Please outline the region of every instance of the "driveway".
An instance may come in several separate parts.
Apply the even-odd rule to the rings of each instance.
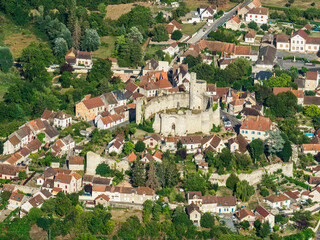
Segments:
[[[237,6],[228,12],[225,12],[223,16],[218,19],[208,27],[206,24],[198,31],[196,35],[187,41],[187,43],[194,44],[198,43],[201,39],[207,38],[208,34],[212,31],[216,31],[217,28],[222,25],[229,19],[234,15],[238,8]],[[251,1],[252,0],[247,0],[242,4],[239,6],[242,7],[249,4]]]
[[[277,51],[276,53],[276,57],[278,58],[282,58],[288,56],[292,56],[305,58],[311,60],[316,60],[318,59],[317,55],[313,54],[301,53],[290,52],[282,51]]]
[[[1,210],[0,213],[0,222],[3,222],[11,212],[11,210],[7,209],[3,210]]]

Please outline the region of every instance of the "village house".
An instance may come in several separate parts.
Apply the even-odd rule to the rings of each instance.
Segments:
[[[125,140],[123,136],[119,134],[115,137],[115,138],[110,141],[106,147],[105,152],[111,154],[109,153],[115,152],[116,154],[120,154],[122,152]]]
[[[146,148],[152,148],[152,149],[156,147],[161,145],[161,138],[157,135],[156,134],[152,134],[152,135],[145,136],[143,140],[144,144],[145,144]]]
[[[201,147],[201,137],[199,136],[183,136],[185,137],[181,137],[180,139],[183,147],[186,149],[187,153],[194,153],[198,151]]]
[[[90,52],[82,51],[77,50],[72,47],[66,54],[65,57],[65,61],[72,66],[77,66],[77,67],[81,66],[88,67],[92,67],[93,64],[92,59],[92,55]]]
[[[175,42],[170,45],[171,46],[166,47],[162,50],[165,54],[169,54],[171,58],[172,57],[176,54],[178,54],[179,50],[179,47],[177,42]]]
[[[16,166],[14,166],[7,164],[0,164],[0,179],[13,179],[17,177],[19,172]]]
[[[196,204],[192,203],[186,207],[186,213],[188,214],[189,218],[193,223],[194,225],[199,226],[200,224],[201,216],[201,212],[199,208]]]
[[[100,96],[100,97],[104,104],[106,108],[106,111],[110,111],[116,107],[121,105],[118,102],[116,96],[112,93],[114,92],[107,92],[109,93],[105,93]]]
[[[68,114],[67,114],[60,110],[57,112],[56,112],[49,110],[45,110],[42,115],[41,118],[41,120],[45,120],[51,123],[53,123],[53,126],[63,129],[71,125],[72,123],[72,116]]]
[[[229,29],[236,31],[239,30],[241,25],[241,21],[238,15],[232,17],[226,22],[225,26],[228,30]]]
[[[68,169],[74,171],[84,171],[84,157],[80,156],[70,156],[68,160]]]
[[[248,31],[247,31],[244,37],[245,42],[248,43],[254,43],[256,35],[256,31],[251,29]]]
[[[320,144],[302,144],[302,148],[301,149],[302,153],[307,154],[316,155],[320,150]]]
[[[20,217],[22,217],[28,214],[30,210],[34,207],[38,208],[42,208],[41,207],[44,201],[52,197],[52,194],[48,191],[44,189],[34,194],[32,198],[23,204],[22,204],[20,212]]]
[[[246,153],[248,151],[248,147],[249,143],[248,142],[244,137],[242,134],[238,134],[235,138],[232,138],[228,140],[228,146],[231,152],[235,152]]]
[[[238,211],[234,214],[236,217],[239,223],[241,223],[243,221],[248,221],[251,226],[253,225],[256,219],[256,218],[253,212],[245,208],[242,208],[242,209]]]
[[[198,172],[199,170],[204,173],[208,173],[209,169],[209,166],[207,162],[198,162],[200,163],[196,163]]]
[[[99,118],[99,119],[96,123],[97,128],[103,130],[111,128],[116,126],[120,124],[125,122],[125,116],[122,114],[112,114],[114,115],[110,115],[103,117]]]
[[[214,5],[200,5],[199,10],[199,14],[202,21],[208,20],[209,21],[213,22],[213,18],[214,16],[217,12],[217,7]]]
[[[313,91],[314,90],[318,87],[319,83],[319,76],[318,71],[315,72],[309,71],[307,72],[306,73],[305,82],[305,86],[304,90],[309,90]]]
[[[290,198],[293,202],[298,202],[300,199],[300,192],[297,190],[293,191],[288,191],[284,192],[284,196],[285,195]]]
[[[91,97],[90,93],[89,95],[86,95],[84,99],[80,102],[76,104],[76,117],[79,119],[87,121],[91,121],[94,120],[97,115],[102,112],[105,111],[105,105],[103,101],[102,101],[100,97],[96,97],[92,98]]]
[[[268,18],[269,10],[268,8],[258,7],[256,8],[254,8],[248,11],[245,16],[245,21],[248,22],[254,21],[255,22],[258,24],[266,24],[268,22]]]
[[[65,154],[69,153],[73,150],[75,146],[75,142],[73,138],[72,138],[70,134],[69,135],[63,138],[59,139],[52,145],[50,149],[52,154],[55,156],[59,156],[60,157]]]
[[[260,223],[269,222],[271,229],[275,224],[275,216],[263,207],[262,206],[258,206],[255,210],[254,212],[257,218],[258,219],[262,222]]]
[[[172,76],[176,84],[176,86],[183,86],[187,92],[188,90],[189,92],[189,83],[191,79],[191,76],[189,72],[188,71],[188,64],[175,64],[173,65]]]
[[[151,97],[159,95],[160,90],[171,89],[172,85],[168,79],[168,77],[167,72],[161,71],[155,71],[153,72],[149,71],[146,75],[142,76],[141,77],[141,82],[139,85],[139,93],[147,97]]]
[[[171,39],[171,35],[174,31],[178,30],[181,30],[182,29],[182,25],[179,23],[174,19],[174,21],[173,19],[170,23],[169,22],[166,26],[169,36]]]
[[[151,71],[151,72],[158,71],[168,72],[169,70],[169,63],[166,61],[158,61],[153,58],[151,59],[146,61],[145,66],[144,65],[142,75],[146,75],[147,73]]]
[[[153,155],[153,159],[157,162],[161,162],[162,160],[163,153],[158,150],[156,150]]]
[[[265,197],[265,202],[272,208],[289,208],[291,201],[286,195],[282,194],[277,194],[279,195],[272,195],[266,198]]]
[[[290,36],[282,34],[277,34],[276,39],[276,46],[277,50],[284,50],[289,51],[290,49],[290,44],[289,42]]]
[[[239,114],[243,109],[245,103],[245,99],[236,99],[234,100],[229,103],[228,109],[228,113],[235,116]]]
[[[260,139],[263,141],[267,138],[268,134],[267,133],[268,130],[272,130],[273,129],[273,125],[272,121],[268,118],[260,116],[247,116],[245,120],[243,122],[240,128],[240,132],[249,143],[255,139]]]
[[[94,201],[95,201],[95,205],[101,205],[106,208],[107,206],[108,208],[110,199],[107,195],[103,194],[100,194],[102,195],[97,196]]]
[[[305,31],[300,29],[300,30],[297,31],[293,33],[293,34],[290,38],[290,51],[295,52],[305,52],[305,48],[306,40],[308,36],[308,35]]]
[[[200,191],[198,192],[188,192],[187,194],[188,204],[195,204],[199,207],[201,212],[206,212],[217,213],[221,214],[234,213],[236,209],[236,198],[233,196],[223,197],[213,196],[215,195],[202,196],[202,195]]]
[[[80,191],[82,184],[82,177],[78,173],[74,172],[70,174],[68,174],[58,173],[54,178],[54,183],[53,194],[55,195],[59,192],[61,191],[65,193],[71,193]]]
[[[218,152],[216,153],[221,153],[223,148],[225,148],[225,145],[221,138],[216,135],[215,135],[210,143],[210,146],[212,146],[214,151]]]
[[[308,182],[312,187],[315,187],[320,184],[320,177],[316,176],[310,176]]]
[[[8,209],[12,210],[16,210],[14,209],[21,207],[22,204],[25,199],[24,195],[20,193],[16,192],[12,192],[12,193],[8,201]]]

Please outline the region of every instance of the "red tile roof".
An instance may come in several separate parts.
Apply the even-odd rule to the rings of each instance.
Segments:
[[[266,200],[267,200],[273,203],[278,202],[287,201],[285,200],[290,200],[288,197],[283,194],[278,194],[280,195],[273,195],[266,198]]]
[[[268,118],[267,118],[260,116],[247,116],[245,120],[243,122],[240,128],[242,131],[242,129],[247,130],[245,129],[250,130],[265,131],[270,130],[270,129],[272,125],[272,121]]]
[[[137,157],[134,153],[135,152],[131,152],[127,157],[128,161],[133,162],[131,161],[135,161]]]
[[[318,72],[315,72],[310,71],[306,72],[306,79],[309,80],[317,80],[318,78]]]
[[[104,106],[104,104],[100,97],[93,97],[95,98],[91,98],[87,100],[84,100],[82,101],[84,105],[85,105],[87,109],[91,109]]]

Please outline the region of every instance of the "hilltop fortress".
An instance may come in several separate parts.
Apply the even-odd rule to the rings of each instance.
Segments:
[[[155,119],[153,125],[155,131],[165,136],[184,136],[188,134],[193,134],[199,132],[210,134],[213,124],[219,125],[220,121],[220,109],[219,107],[213,112],[213,105],[214,103],[212,97],[208,95],[206,91],[207,85],[206,81],[196,79],[196,73],[191,73],[191,79],[189,85],[189,92],[177,93],[159,96],[155,97],[148,101],[145,97],[138,98],[136,102],[136,120],[137,124],[142,123],[144,118],[146,120],[155,115]]]

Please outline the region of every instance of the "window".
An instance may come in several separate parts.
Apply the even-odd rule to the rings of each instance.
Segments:
[[[257,132],[258,135],[261,135],[261,132]]]
[[[252,134],[255,134],[255,131],[252,131]]]
[[[247,134],[248,134],[248,131],[244,132]]]
[[[281,49],[283,46],[283,44],[280,44]]]
[[[293,43],[295,43],[294,39],[292,42]]]

